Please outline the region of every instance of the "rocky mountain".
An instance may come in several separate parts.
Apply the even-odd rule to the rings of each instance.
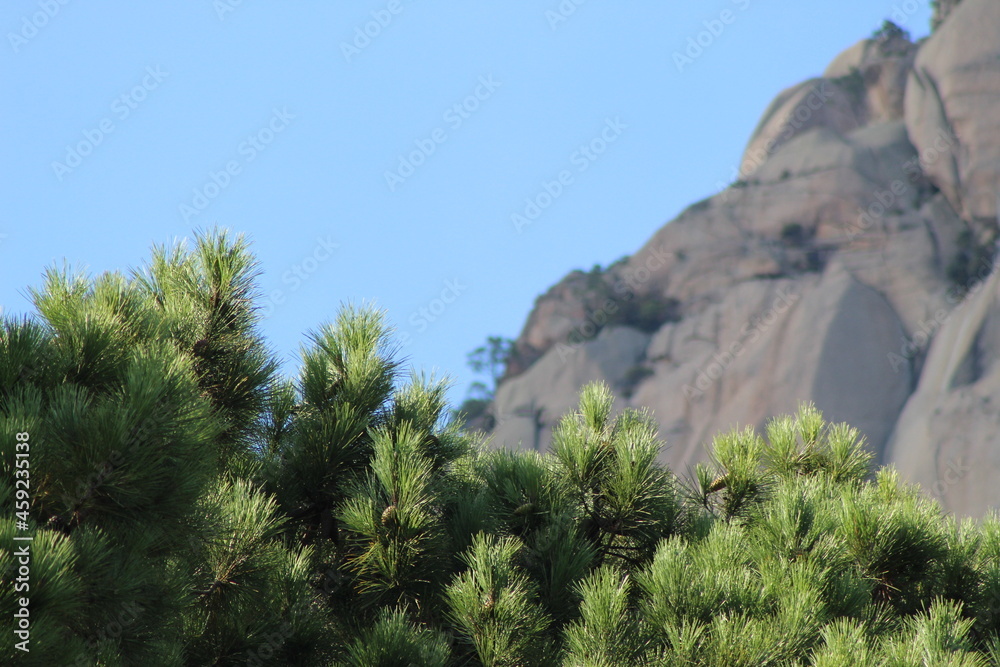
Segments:
[[[739,180],[717,195],[693,205],[663,227],[633,255],[605,269],[572,273],[539,297],[518,339],[490,409],[494,444],[546,448],[556,420],[576,405],[578,391],[587,381],[604,380],[616,389],[620,406],[648,406],[660,424],[668,464],[679,473],[705,456],[704,445],[718,432],[739,425],[761,426],[773,415],[792,412],[801,400],[813,400],[829,419],[858,426],[881,462],[893,464],[959,514],[980,515],[1000,502],[1000,275],[994,268],[1000,179],[1000,0],[965,0],[938,3],[934,34],[916,44],[892,24],[837,56],[822,75],[781,92],[765,111],[745,150]]]

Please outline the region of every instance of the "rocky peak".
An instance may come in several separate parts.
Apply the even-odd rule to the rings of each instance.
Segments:
[[[667,462],[680,472],[704,456],[703,445],[717,432],[740,424],[762,426],[771,415],[792,412],[800,400],[812,400],[832,420],[859,426],[880,461],[894,463],[958,512],[980,513],[1000,502],[1000,488],[987,481],[1000,467],[1000,367],[1000,310],[994,264],[1000,162],[1000,4],[994,0],[939,3],[940,29],[917,45],[891,24],[837,56],[822,75],[777,94],[747,143],[739,179],[723,192],[692,206],[660,229],[637,252],[605,269],[571,273],[536,301],[492,406],[496,444],[546,448],[555,420],[575,405],[579,388],[598,379],[617,387],[619,406],[650,407],[668,444]],[[984,467],[964,471],[958,485],[956,469],[982,459]]]

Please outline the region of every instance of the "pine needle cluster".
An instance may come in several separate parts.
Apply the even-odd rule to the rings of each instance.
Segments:
[[[95,277],[53,269],[33,295],[37,315],[1,321],[0,350],[0,610],[9,620],[17,606],[15,542],[15,435],[30,432],[31,507],[30,654],[16,649],[11,631],[0,638],[0,661],[28,665],[141,665],[568,666],[982,666],[1000,665],[1000,520],[958,521],[889,468],[875,470],[861,434],[844,424],[829,424],[811,404],[765,425],[722,434],[710,445],[708,459],[682,478],[658,463],[662,448],[652,416],[640,410],[613,411],[613,395],[600,383],[582,389],[578,410],[561,418],[549,454],[491,449],[450,415],[444,380],[403,372],[385,316],[375,309],[348,306],[308,338],[296,376],[284,378],[258,329],[257,265],[244,239],[212,231],[170,248],[156,248],[144,269]]]

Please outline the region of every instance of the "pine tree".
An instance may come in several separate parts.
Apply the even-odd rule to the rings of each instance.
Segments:
[[[169,248],[155,248],[150,263],[136,272],[93,277],[52,269],[33,296],[37,315],[2,320],[0,345],[0,610],[9,620],[29,597],[30,653],[18,650],[13,632],[4,633],[0,651],[4,665],[536,665],[597,666],[628,665],[1000,665],[1000,518],[959,522],[889,468],[874,470],[863,437],[845,424],[828,424],[811,404],[756,429],[721,434],[687,480],[658,463],[662,447],[651,415],[633,409],[614,413],[611,391],[599,383],[582,388],[578,409],[558,422],[551,453],[495,450],[454,420],[446,402],[447,382],[402,370],[384,313],[350,305],[309,337],[297,376],[284,378],[257,328],[255,262],[244,239],[213,231]],[[30,590],[17,592],[21,540],[30,534]],[[22,441],[30,442],[29,469],[14,462]],[[29,490],[15,483],[30,476]]]
[[[192,248],[156,249],[150,266],[129,276],[111,272],[93,279],[65,270],[49,270],[43,288],[32,292],[38,316],[4,322],[0,345],[0,428],[2,436],[4,514],[0,521],[3,543],[0,607],[13,613],[15,561],[9,548],[14,532],[12,490],[15,432],[30,433],[31,521],[35,534],[30,584],[31,652],[23,655],[14,650],[9,632],[4,634],[2,652],[31,664],[145,664],[150,665],[241,664],[257,650],[277,654],[295,642],[311,647],[285,664],[307,664],[324,650],[323,618],[309,619],[314,592],[308,585],[307,553],[290,549],[274,538],[282,521],[274,503],[241,476],[254,460],[251,444],[276,366],[255,329],[253,282],[256,268],[245,242],[220,232],[197,236]]]

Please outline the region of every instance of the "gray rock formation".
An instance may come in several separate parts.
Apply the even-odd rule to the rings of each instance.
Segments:
[[[912,141],[922,155],[927,154],[925,171],[934,183],[945,193],[953,207],[966,219],[985,218],[995,220],[997,213],[996,185],[1000,180],[1000,76],[1000,50],[998,32],[1000,24],[1000,3],[987,0],[968,0],[955,8],[940,28],[921,48],[906,89],[905,108],[907,127]]]
[[[961,0],[935,0],[932,2],[934,9],[934,13],[932,19],[932,27],[936,30],[944,21]]]
[[[881,463],[893,463],[958,513],[979,514],[1000,503],[1000,486],[989,481],[1000,469],[1000,275],[993,272],[1000,156],[1000,1],[966,0],[939,7],[941,28],[919,45],[891,32],[853,45],[833,60],[823,76],[783,91],[768,108],[747,144],[739,180],[722,193],[694,205],[656,232],[634,255],[600,272],[574,272],[539,298],[523,329],[492,408],[495,444],[545,448],[556,420],[575,406],[577,391],[590,380],[605,380],[617,390],[619,405],[651,408],[667,443],[666,460],[678,473],[704,457],[703,446],[719,431],[746,425],[762,426],[770,416],[793,411],[800,400],[813,400],[828,418],[858,426]]]
[[[886,457],[908,478],[919,483],[940,499],[946,508],[961,513],[980,513],[987,508],[1000,506],[1000,486],[996,483],[1000,468],[1000,359],[997,354],[1000,347],[1000,271],[994,270],[983,282],[973,287],[952,311],[943,310],[917,388],[906,403],[886,449]]]

